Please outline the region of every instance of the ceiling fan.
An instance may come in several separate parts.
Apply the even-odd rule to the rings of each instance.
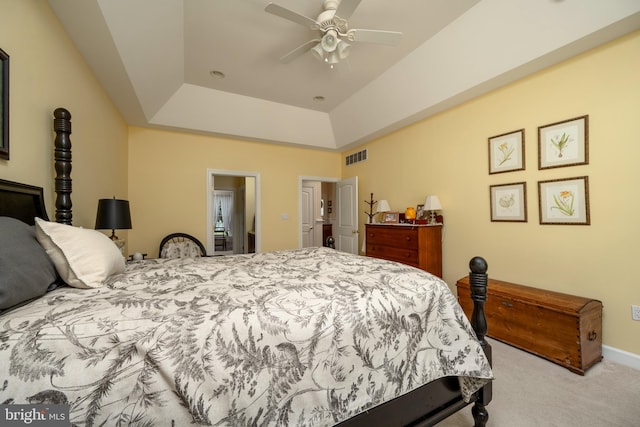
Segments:
[[[393,45],[399,43],[402,38],[402,33],[393,31],[362,29],[349,29],[347,22],[359,4],[362,0],[323,0],[323,10],[316,19],[308,17],[274,3],[270,3],[265,7],[265,11],[301,25],[318,32],[318,37],[311,40],[299,46],[280,58],[281,62],[287,63],[309,51],[318,59],[332,66],[348,56],[350,48],[349,42],[363,42]]]

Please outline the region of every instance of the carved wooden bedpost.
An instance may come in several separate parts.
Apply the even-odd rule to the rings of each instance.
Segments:
[[[469,277],[471,296],[474,306],[471,318],[471,324],[489,361],[492,361],[491,347],[485,338],[488,329],[484,307],[487,297],[487,291],[488,277],[486,273],[488,268],[487,262],[481,257],[475,257],[470,260],[469,266],[471,271]],[[476,426],[485,426],[488,420],[488,413],[485,406],[492,400],[492,383],[490,382],[483,387],[478,393],[478,397],[472,409],[472,412]]]
[[[55,216],[56,222],[71,225],[72,223],[72,203],[71,199],[72,185],[71,175],[72,163],[71,165],[72,158],[70,134],[71,134],[71,115],[69,111],[63,108],[57,108],[54,112],[54,131],[56,132],[55,145],[55,151],[54,155],[56,176],[55,180],[56,202],[56,211]]]

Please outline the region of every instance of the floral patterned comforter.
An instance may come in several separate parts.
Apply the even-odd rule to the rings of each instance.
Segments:
[[[321,248],[210,258],[136,261],[128,264],[125,272],[107,279],[102,289],[61,288],[0,317],[0,403],[69,403],[71,419],[75,425],[164,425],[275,426],[280,425],[329,426],[443,376],[458,376],[467,398],[492,377],[491,369],[457,301],[443,281],[425,272],[404,265]]]

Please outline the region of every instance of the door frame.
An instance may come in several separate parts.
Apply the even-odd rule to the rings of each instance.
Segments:
[[[253,177],[255,180],[255,253],[261,252],[261,192],[260,173],[256,172],[248,171],[213,169],[208,168],[206,174],[207,208],[206,206],[207,218],[206,245],[209,253],[209,248],[215,249],[215,245],[213,231],[214,227],[212,211],[214,192],[215,189],[213,180],[215,175],[242,177]]]
[[[299,176],[298,179],[298,224],[297,228],[298,232],[298,248],[302,248],[303,243],[302,238],[302,198],[301,196],[302,192],[303,181],[317,181],[322,182],[337,183],[343,180],[340,178],[330,177],[308,176]]]
[[[301,247],[312,247],[317,245],[317,229],[316,225],[317,221],[317,217],[315,214],[315,207],[316,189],[321,187],[321,183],[317,181],[303,181],[300,194],[300,200],[301,210],[300,219],[301,229],[300,227],[302,241]],[[304,240],[305,233],[302,227],[306,228],[304,222],[304,212],[307,210],[302,196],[306,188],[308,191],[309,189],[311,197],[309,201],[310,205],[309,210],[309,242],[307,242],[307,246],[305,246],[305,238]]]

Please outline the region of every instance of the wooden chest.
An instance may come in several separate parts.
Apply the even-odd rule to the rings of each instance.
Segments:
[[[366,224],[366,256],[380,258],[404,263],[427,271],[442,278],[442,226],[399,224],[395,225],[381,224]]]
[[[583,375],[586,370],[602,359],[602,302],[595,300],[496,280],[488,279],[487,300],[485,307],[488,326],[488,336],[535,354],[563,366],[576,373]],[[469,278],[465,277],[457,282],[458,300],[468,318],[472,315],[473,304],[470,298]]]

